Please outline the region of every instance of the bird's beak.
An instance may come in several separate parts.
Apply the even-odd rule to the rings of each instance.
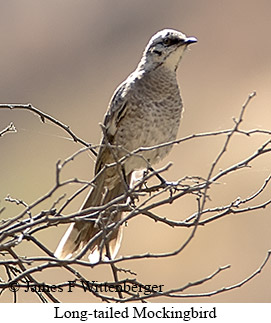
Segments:
[[[197,41],[197,38],[193,37],[187,37],[185,40],[185,44],[188,45],[194,43],[198,42]]]

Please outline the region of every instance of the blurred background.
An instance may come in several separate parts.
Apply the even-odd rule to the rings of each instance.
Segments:
[[[120,0],[64,1],[16,0],[0,1],[0,103],[31,103],[39,109],[68,125],[80,137],[88,142],[99,143],[101,132],[99,124],[102,120],[111,96],[115,89],[135,68],[150,37],[156,32],[164,28],[173,28],[198,38],[198,43],[193,45],[182,61],[178,73],[185,109],[178,137],[182,137],[195,133],[227,129],[233,126],[232,118],[238,116],[243,103],[252,91],[258,92],[246,111],[242,129],[266,128],[271,130],[271,81],[270,0],[220,0],[200,0],[196,1],[180,0],[144,0],[130,1]],[[207,292],[242,281],[259,267],[271,246],[271,221],[270,206],[263,210],[239,215],[231,215],[198,229],[196,236],[186,249],[178,256],[167,259],[142,260],[123,263],[124,267],[138,272],[137,278],[144,284],[164,284],[166,289],[181,286],[188,282],[203,278],[215,271],[220,266],[231,264],[230,268],[208,283],[187,292]],[[17,214],[23,208],[4,201],[7,195],[31,203],[53,187],[55,179],[55,164],[59,159],[63,160],[78,150],[81,146],[73,142],[64,131],[48,123],[42,124],[38,117],[26,111],[0,110],[0,131],[12,121],[19,132],[0,137],[0,208],[6,208],[0,217],[9,218]],[[173,229],[138,216],[125,229],[120,255],[147,252],[164,252],[174,250],[183,243],[191,231],[187,229]],[[164,176],[169,180],[175,180],[187,175],[207,176],[211,164],[223,145],[225,137],[193,140],[174,147],[170,155],[157,168],[173,161],[173,166]],[[241,170],[225,178],[210,193],[209,207],[227,204],[238,197],[245,198],[258,190],[271,170],[270,156],[266,155],[252,164],[252,168]],[[162,299],[165,302],[269,302],[271,298],[271,267],[270,262],[260,275],[241,288],[209,298],[189,299]],[[240,135],[235,137],[219,166],[225,168],[252,154],[267,138],[263,135],[256,135],[250,138]],[[89,153],[83,153],[63,170],[62,179],[77,177],[81,179],[91,180],[93,172],[93,159]],[[156,210],[158,215],[181,221],[195,212],[197,207],[195,199],[187,199]],[[66,227],[60,226],[36,235],[50,250],[54,250]],[[57,283],[74,278],[63,270],[51,269],[34,277],[46,283]],[[103,282],[112,280],[110,269],[103,266],[95,270],[83,268],[79,269],[88,279]],[[66,302],[92,302],[99,301],[88,294],[76,291],[55,296]],[[21,255],[41,255],[40,251],[30,244],[24,243],[17,248]],[[78,210],[85,197],[84,192],[66,209],[66,214]],[[45,208],[64,192],[72,194],[79,186],[72,185],[62,190],[48,203],[40,206]],[[37,301],[36,296],[23,292],[19,301],[30,302]],[[265,193],[250,205],[254,205],[270,198],[270,184]],[[1,297],[0,302],[12,302],[12,294],[7,290]]]

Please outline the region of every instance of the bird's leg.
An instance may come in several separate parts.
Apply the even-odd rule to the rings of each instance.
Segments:
[[[160,180],[162,186],[166,186],[164,185],[168,182],[158,173],[150,166],[148,168],[151,172],[155,172],[155,176]]]
[[[128,191],[130,187],[130,183],[127,182],[127,178],[125,170],[123,166],[122,165],[121,170],[123,178],[123,180],[125,187],[126,191]]]
[[[170,182],[166,180],[158,173],[150,166],[149,165],[148,169],[153,172],[154,172],[156,177],[160,180],[160,184],[162,187],[173,186],[177,186],[178,184],[178,182]]]

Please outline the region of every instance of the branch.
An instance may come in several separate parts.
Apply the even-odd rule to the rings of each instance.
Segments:
[[[70,127],[66,125],[60,121],[47,114],[36,108],[31,104],[0,104],[0,109],[8,109],[13,110],[17,109],[22,110],[26,110],[38,115],[43,123],[47,120],[58,126],[67,132],[75,142],[77,142],[83,145],[89,149],[93,154],[95,156],[97,156],[97,152],[92,148],[92,145],[83,140],[76,135],[74,133],[70,128]]]
[[[255,93],[249,95],[231,129],[191,135],[177,140],[150,147],[142,147],[131,152],[120,147],[103,143],[114,152],[116,148],[123,153],[120,159],[115,155],[114,162],[103,167],[90,182],[74,178],[62,181],[62,171],[69,163],[74,162],[79,155],[89,150],[95,155],[97,146],[91,145],[78,137],[63,123],[37,109],[30,104],[1,104],[0,109],[19,109],[29,111],[39,116],[42,122],[49,121],[66,131],[74,141],[84,146],[69,157],[56,163],[55,174],[55,183],[49,191],[35,201],[29,204],[18,198],[7,197],[6,201],[22,206],[24,210],[11,218],[1,221],[0,233],[0,266],[4,267],[6,278],[0,281],[0,288],[7,289],[15,282],[23,286],[28,284],[32,286],[39,285],[39,281],[35,278],[37,273],[45,273],[50,268],[62,268],[71,275],[75,286],[82,289],[78,281],[88,281],[78,270],[83,267],[92,268],[105,266],[112,271],[114,280],[109,284],[116,286],[123,284],[134,285],[141,288],[141,292],[116,290],[116,297],[97,290],[103,283],[92,283],[97,289],[90,290],[93,296],[105,302],[118,302],[139,301],[143,302],[158,297],[182,298],[212,296],[242,286],[259,274],[270,258],[270,251],[261,266],[252,274],[242,281],[234,285],[206,293],[184,294],[189,288],[202,285],[218,276],[231,266],[221,267],[208,276],[162,292],[152,292],[147,295],[144,291],[145,286],[137,277],[137,272],[128,268],[122,268],[117,265],[123,262],[153,259],[166,259],[178,255],[189,245],[196,235],[198,226],[205,226],[212,222],[217,221],[230,214],[247,214],[256,210],[262,210],[271,204],[271,199],[265,199],[259,203],[253,202],[265,193],[269,187],[271,176],[266,177],[262,184],[250,195],[242,199],[237,197],[221,206],[217,205],[211,208],[207,207],[211,188],[218,184],[218,181],[231,175],[271,152],[270,138],[254,152],[249,154],[245,159],[216,171],[223,157],[229,149],[232,138],[236,135],[244,135],[249,139],[253,134],[271,135],[271,130],[260,129],[244,130],[240,128],[247,108]],[[189,234],[185,241],[181,241],[172,249],[166,252],[149,253],[125,255],[115,259],[111,259],[107,242],[110,235],[122,225],[126,224],[132,219],[142,215],[149,218],[153,221],[177,229],[190,228]],[[222,136],[225,140],[216,157],[211,164],[206,176],[193,176],[187,175],[176,181],[171,183],[164,179],[164,174],[172,165],[171,163],[160,169],[155,170],[144,157],[144,152],[201,138],[209,138],[214,136]],[[103,172],[113,167],[121,170],[128,157],[134,156],[141,157],[146,163],[147,170],[132,188],[128,188],[122,195],[105,204],[92,207],[73,213],[63,214],[69,204],[73,201],[85,190],[92,187],[94,183],[98,181]],[[74,258],[62,260],[55,258],[53,253],[42,240],[38,239],[36,233],[43,232],[51,227],[74,222],[91,222],[101,220],[102,228]],[[183,213],[184,220],[172,220],[169,215],[159,214],[160,207],[171,204],[186,197],[193,198],[195,209],[191,215]],[[101,240],[101,246],[105,246],[109,260],[100,259],[96,264],[91,264],[83,259],[91,246],[97,239]],[[22,251],[25,243],[31,244],[37,248],[42,256],[20,256],[18,250]],[[60,302],[51,292],[36,292],[37,297],[43,302]],[[59,189],[72,184],[76,184],[80,186],[72,195],[65,194]],[[106,221],[109,215],[116,211],[125,213],[120,221],[114,222]],[[53,197],[49,209],[36,211],[43,201],[49,201]],[[14,129],[12,124],[0,132],[0,137]],[[14,302],[18,302],[18,294],[14,290],[13,295]],[[66,282],[60,282],[57,286],[67,286]],[[158,185],[156,177],[162,179]],[[156,229],[154,222],[150,230]],[[150,180],[155,180],[154,184],[150,185]],[[133,279],[129,279],[129,275],[133,275]],[[5,212],[3,207],[0,212]]]

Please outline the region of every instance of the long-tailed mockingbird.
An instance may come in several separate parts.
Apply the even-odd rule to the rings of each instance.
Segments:
[[[167,155],[171,148],[170,144],[156,149],[142,151],[137,154],[130,153],[141,147],[149,147],[175,140],[179,125],[183,106],[179,88],[176,77],[176,70],[184,52],[189,45],[197,41],[196,37],[189,37],[178,31],[170,29],[165,29],[155,34],[150,40],[145,49],[138,66],[116,90],[111,100],[103,122],[103,137],[96,161],[94,185],[82,207],[82,210],[96,206],[104,205],[125,193],[131,182],[132,174],[135,170],[143,169],[157,162]],[[90,261],[95,262],[104,257],[114,258],[119,250],[122,233],[122,226],[117,226],[109,232],[101,228],[116,224],[121,218],[122,212],[115,211],[98,216],[95,221],[78,221],[71,224],[56,249],[55,256],[62,259],[66,259],[74,256],[88,244],[91,252]],[[103,239],[106,233],[108,239]]]

